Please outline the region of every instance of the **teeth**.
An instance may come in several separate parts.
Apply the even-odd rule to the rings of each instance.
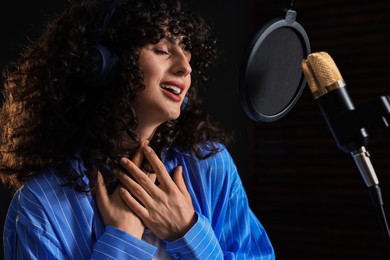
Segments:
[[[179,94],[181,93],[181,89],[179,87],[170,85],[161,85],[162,88],[169,90],[175,94]]]

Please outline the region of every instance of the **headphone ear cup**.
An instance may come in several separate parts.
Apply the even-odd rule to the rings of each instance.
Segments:
[[[110,82],[115,79],[117,73],[118,67],[118,56],[112,51],[106,47],[102,45],[98,44],[93,46],[90,51],[89,55],[85,58],[84,78],[84,82],[87,87],[93,89],[101,89],[108,86]]]

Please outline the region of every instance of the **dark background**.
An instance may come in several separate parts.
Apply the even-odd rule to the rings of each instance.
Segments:
[[[290,1],[280,0],[192,0],[189,4],[207,19],[218,35],[218,43],[222,54],[204,96],[206,109],[210,111],[212,118],[218,121],[226,128],[234,131],[236,138],[230,149],[246,187],[252,208],[267,230],[275,249],[277,259],[389,259],[390,254],[386,249],[382,231],[363,181],[352,159],[337,148],[317,107],[311,96],[310,91],[306,88],[297,104],[288,115],[276,122],[267,124],[259,124],[249,120],[242,110],[238,96],[238,74],[241,58],[252,37],[268,20],[284,16],[283,9],[290,7]],[[349,93],[357,106],[389,92],[390,78],[390,22],[388,18],[390,2],[378,0],[365,1],[353,0],[295,0],[293,8],[298,13],[297,20],[305,29],[310,39],[312,51],[327,51],[334,59],[348,85]],[[2,35],[0,39],[0,67],[16,58],[18,53],[29,38],[34,39],[47,17],[63,7],[66,1],[61,0],[13,0],[0,5],[0,23]],[[386,210],[390,213],[390,183],[388,141],[372,137],[368,148],[381,185]],[[1,199],[0,225],[2,226],[10,197],[9,192],[0,189]]]

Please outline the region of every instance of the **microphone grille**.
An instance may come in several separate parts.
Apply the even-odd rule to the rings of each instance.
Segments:
[[[334,61],[331,57],[327,52],[319,52],[313,53],[308,55],[307,59],[314,74],[318,81],[320,87],[325,87],[329,86],[342,79],[341,74],[336,65]]]
[[[317,52],[308,55],[307,59],[302,60],[301,66],[311,91],[315,99],[335,89],[345,86],[345,83],[335,63],[331,57],[327,52]]]

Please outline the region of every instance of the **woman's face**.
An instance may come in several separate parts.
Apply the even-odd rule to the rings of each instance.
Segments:
[[[166,121],[175,119],[179,117],[181,109],[180,108],[184,98],[191,84],[191,67],[189,63],[191,58],[191,53],[185,50],[180,38],[176,39],[165,37],[156,44],[149,44],[140,49],[139,62],[139,66],[143,73],[145,89],[141,92],[137,98],[135,108],[138,120],[139,126],[143,127],[156,126]]]

